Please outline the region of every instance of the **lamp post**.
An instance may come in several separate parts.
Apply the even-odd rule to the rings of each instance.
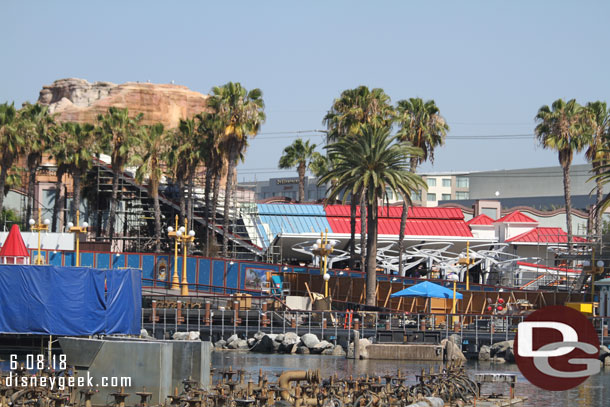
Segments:
[[[176,232],[176,238],[182,242],[183,246],[183,259],[182,270],[181,293],[182,296],[189,296],[187,274],[187,267],[186,263],[187,257],[187,249],[188,243],[194,241],[195,237],[195,232],[192,230],[187,233],[186,234],[187,220],[185,217],[185,222],[184,226],[179,228]]]
[[[78,268],[80,265],[80,256],[79,251],[80,233],[86,233],[89,226],[87,222],[83,222],[83,226],[79,226],[79,209],[76,212],[76,226],[70,221],[67,226],[69,231],[76,234],[76,260],[75,264]]]
[[[41,255],[41,231],[48,231],[49,229],[50,220],[45,218],[44,222],[45,223],[41,222],[41,212],[39,208],[38,216],[38,220],[37,224],[33,218],[28,221],[32,231],[38,231],[38,245],[37,256],[35,260],[35,265],[41,265],[45,263]]]
[[[177,214],[175,217],[175,229],[171,226],[167,227],[168,233],[168,237],[175,239],[174,263],[174,269],[170,289],[174,289],[176,290],[180,288],[179,282],[179,278],[177,269],[178,249],[178,237],[177,233],[179,229],[178,226],[178,221],[179,217]]]
[[[322,259],[323,256],[323,264],[322,266],[323,278],[325,282],[325,297],[328,297],[328,283],[330,276],[327,272],[327,260],[329,255],[333,253],[334,247],[334,243],[328,241],[328,229],[325,229],[325,233],[321,233],[321,238],[317,240],[313,247],[312,253],[317,256],[318,256]]]
[[[466,265],[466,290],[469,291],[469,265],[472,264],[474,259],[470,258],[469,251],[469,241],[467,241],[466,250],[466,257],[464,257],[461,253],[457,264]],[[454,291],[454,295],[455,297],[455,293]]]

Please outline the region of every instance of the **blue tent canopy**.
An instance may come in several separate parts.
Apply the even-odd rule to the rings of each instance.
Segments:
[[[437,298],[453,298],[453,290],[449,289],[437,284],[425,281],[399,291],[390,295],[391,298],[402,297],[414,297]],[[462,299],[463,295],[456,292],[456,299]]]

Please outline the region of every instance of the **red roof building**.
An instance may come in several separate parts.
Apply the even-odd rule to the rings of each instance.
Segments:
[[[490,226],[494,224],[494,220],[488,216],[484,214],[481,214],[477,216],[466,222],[466,224],[470,226],[473,225]]]
[[[494,223],[533,223],[538,224],[538,222],[517,210],[517,211],[512,212],[505,216],[495,221]]]
[[[560,244],[567,244],[568,241],[566,232],[562,228],[556,227],[537,227],[530,231],[513,237],[506,240],[506,242],[524,244],[522,243],[537,244],[541,243]],[[574,236],[572,240],[576,243],[586,242],[586,240],[580,237]]]
[[[462,237],[473,237],[470,229],[464,221],[463,212],[458,208],[418,207],[410,207],[408,211],[405,232],[405,236],[439,236]],[[378,234],[383,235],[399,235],[402,207],[384,207],[378,208]],[[350,207],[346,205],[330,205],[325,208],[327,217],[333,233],[350,233]],[[356,221],[356,231],[360,230],[360,211],[358,207]]]
[[[0,262],[3,264],[29,264],[30,260],[30,256],[22,237],[18,225],[14,224],[11,229],[0,251]]]

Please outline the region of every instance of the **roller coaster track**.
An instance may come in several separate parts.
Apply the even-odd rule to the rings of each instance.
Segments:
[[[236,235],[228,232],[228,238],[232,243],[241,247],[258,256],[263,256],[264,251],[263,249]],[[124,172],[120,174],[121,182],[139,190],[148,196],[148,189],[144,186],[140,184],[131,176]],[[223,235],[224,231],[222,227],[210,223],[204,218],[196,215],[192,220],[205,228],[206,227],[218,234]],[[180,212],[179,204],[166,197],[159,191],[159,198],[160,204]],[[113,174],[111,166],[98,159],[94,159],[94,167],[97,167],[103,171],[108,173]]]

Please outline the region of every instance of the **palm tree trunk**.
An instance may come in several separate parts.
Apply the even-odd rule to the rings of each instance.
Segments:
[[[356,222],[357,210],[358,204],[356,196],[352,195],[350,202],[350,231],[349,254],[349,259],[350,269],[355,269],[355,260],[356,262],[355,247]]]
[[[361,270],[363,270],[365,266],[366,262],[366,255],[367,251],[366,246],[366,230],[367,224],[366,220],[367,214],[367,209],[365,204],[366,190],[364,188],[360,195],[360,219],[361,223],[360,234],[360,243],[361,251],[360,256],[361,266]]]
[[[38,166],[38,161],[34,155],[30,154],[27,158],[28,172],[28,183],[26,195],[27,195],[26,215],[25,219],[27,220],[31,219],[34,207],[35,186],[36,176],[36,170]]]
[[[596,205],[595,216],[594,223],[595,221],[594,231],[597,241],[601,241],[602,229],[602,213],[597,210],[603,198],[603,188],[602,181],[600,177],[601,173],[601,165],[598,161],[595,165],[596,183]]]
[[[305,189],[304,185],[305,181],[305,177],[306,167],[305,162],[300,162],[297,169],[298,173],[299,181],[299,200],[297,201],[301,202],[305,201]]]
[[[408,208],[406,200],[403,201],[402,209],[399,234],[398,249],[399,271],[399,275],[404,278],[405,272],[403,264],[404,242],[406,223],[407,218]]]
[[[205,175],[204,198],[204,223],[205,227],[203,237],[205,246],[207,250],[209,236],[208,232],[209,230],[208,226],[210,211],[209,204],[210,206],[210,197],[212,182],[211,177],[212,179],[212,172],[211,167],[207,166]]]
[[[210,220],[212,225],[216,225],[216,215],[219,196],[220,188],[220,183],[221,173],[222,169],[220,169],[214,174],[213,185],[213,194],[211,206]],[[208,228],[209,237],[208,238],[208,244],[206,247],[206,256],[209,257],[210,255],[210,245],[216,243],[215,238],[214,232]]]
[[[3,207],[3,203],[5,195],[4,192],[8,170],[9,165],[2,165],[1,169],[0,170],[0,214],[2,211]]]
[[[110,210],[108,222],[108,234],[110,241],[111,247],[113,242],[116,214],[117,207],[118,189],[119,179],[120,173],[120,169],[113,168],[112,192],[110,204]]]
[[[183,225],[184,220],[186,217],[186,201],[184,192],[185,186],[185,182],[181,174],[177,177],[177,181],[179,193],[179,197],[180,215],[181,218],[179,222],[179,226]]]
[[[63,196],[62,193],[63,181],[62,181],[64,173],[65,172],[61,165],[57,168],[56,176],[55,191],[55,197],[53,210],[52,223],[52,232],[58,232],[57,223],[60,208]]]
[[[76,219],[76,215],[75,213],[80,207],[81,183],[82,174],[82,170],[76,167],[73,172],[73,204],[70,213],[71,219]]]
[[[155,222],[155,231],[154,229],[155,237],[155,252],[158,253],[161,251],[161,213],[160,206],[158,189],[158,185],[150,192],[153,198],[153,202]]]
[[[188,186],[187,212],[187,217],[188,221],[187,228],[187,232],[192,229],[193,219],[192,221],[193,211],[193,183],[194,171],[190,171],[187,182]]]
[[[223,227],[223,245],[222,254],[224,258],[228,257],[228,240],[229,232],[230,216],[229,214],[231,197],[233,192],[233,177],[236,163],[237,159],[237,153],[236,148],[232,147],[229,153],[229,159],[224,201],[224,209],[223,214],[224,218]]]
[[[405,272],[402,259],[404,251],[404,242],[406,223],[408,212],[408,207],[406,197],[403,197],[403,203],[401,217],[399,235],[398,248],[399,256],[398,254],[399,262],[399,276],[405,276],[406,272]],[[410,172],[415,174],[417,165],[417,158],[413,156],[410,160]]]
[[[366,277],[367,281],[366,290],[366,306],[377,306],[376,293],[376,265],[377,237],[377,203],[374,199],[368,206],[368,218],[367,229],[368,233],[367,240],[366,267]]]
[[[569,171],[570,169],[570,163],[569,161],[562,164],[563,173],[564,193],[566,205],[566,223],[567,221],[566,229],[567,227],[568,250],[571,251],[572,247],[573,236],[572,227],[571,204],[570,179]]]

